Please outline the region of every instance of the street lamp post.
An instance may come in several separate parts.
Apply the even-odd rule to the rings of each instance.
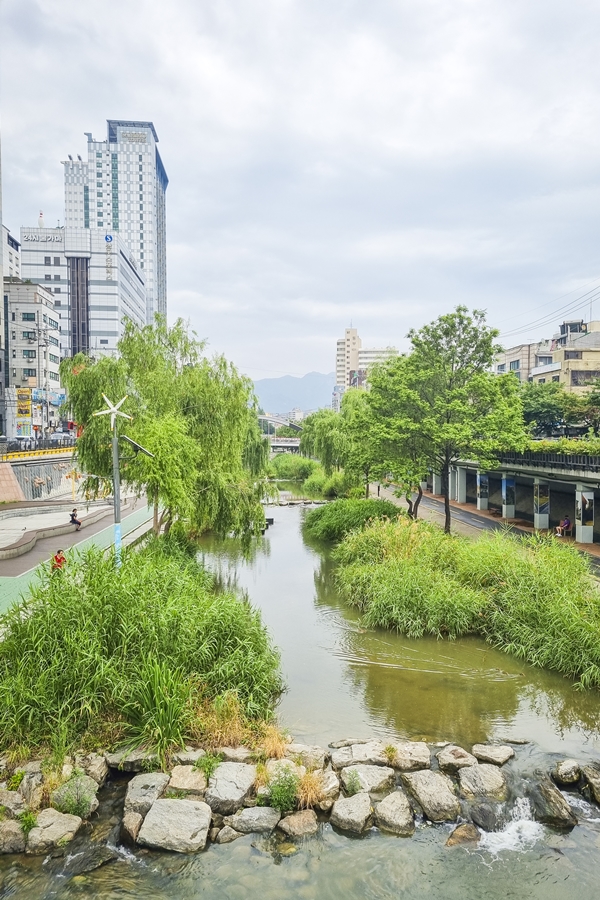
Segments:
[[[119,451],[118,437],[116,423],[117,415],[127,419],[133,418],[119,409],[128,397],[126,396],[120,400],[117,404],[113,405],[103,393],[103,398],[109,408],[93,413],[94,416],[111,415],[113,470],[114,520],[114,538],[116,563],[119,567],[121,563],[121,548],[122,544],[121,527],[120,490]]]

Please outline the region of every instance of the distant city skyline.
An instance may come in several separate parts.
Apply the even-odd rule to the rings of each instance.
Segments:
[[[600,25],[600,9],[578,0],[567,6],[500,0],[452,6],[439,0],[410,5],[382,2],[341,8],[333,3],[247,4],[234,0],[226,7],[172,0],[167,18],[159,0],[146,0],[142,17],[134,0],[122,0],[101,17],[76,0],[5,0],[0,11],[2,102],[3,221],[15,236],[44,210],[48,227],[65,218],[61,162],[86,148],[85,131],[103,135],[106,118],[154,122],[168,173],[168,296],[170,320],[182,315],[208,344],[208,353],[222,352],[253,378],[331,371],[331,346],[352,320],[366,346],[408,348],[407,333],[460,304],[488,310],[488,321],[501,330],[505,347],[544,338],[564,316],[588,315],[584,293],[600,286],[600,101],[600,68],[595,37]]]

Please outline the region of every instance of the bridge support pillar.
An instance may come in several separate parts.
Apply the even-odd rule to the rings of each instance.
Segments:
[[[455,501],[457,498],[457,471],[456,467],[451,467],[449,471],[449,496],[451,500]]]
[[[515,495],[516,487],[515,478],[503,474],[502,479],[502,517],[505,518],[510,519],[515,517]]]
[[[576,541],[582,543],[593,543],[594,519],[594,491],[587,489],[581,484],[576,484],[576,491],[575,517],[576,533]]]
[[[488,510],[489,488],[489,476],[480,472],[477,472],[477,510]]]
[[[439,474],[433,473],[432,478],[432,494],[440,496],[442,492],[441,477]]]
[[[534,478],[533,496],[534,529],[548,530],[549,526],[550,502],[548,482],[542,480],[538,477]]]
[[[456,472],[456,501],[464,505],[467,501],[467,471],[466,467],[458,466]]]

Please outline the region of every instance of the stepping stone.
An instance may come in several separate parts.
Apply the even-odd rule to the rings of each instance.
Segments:
[[[318,746],[314,746],[293,742],[287,746],[285,753],[286,757],[291,759],[298,764],[304,766],[306,770],[323,769],[325,765],[327,755],[325,750]]]
[[[148,773],[135,776],[128,784],[124,805],[124,812],[137,812],[143,817],[147,814],[154,802],[162,796],[169,782],[169,775],[165,773]]]
[[[138,844],[149,847],[183,853],[196,852],[205,848],[212,815],[210,807],[203,801],[159,799],[153,805],[145,818],[138,836]]]
[[[185,793],[189,799],[203,798],[207,785],[206,777],[203,771],[192,765],[178,765],[173,768],[167,789],[169,791],[180,791]]]
[[[393,788],[395,781],[395,774],[393,769],[385,766],[369,765],[355,765],[343,768],[340,774],[343,785],[347,790],[353,779],[353,775],[358,778],[360,785],[360,790],[368,793],[375,792],[381,792]]]
[[[423,770],[418,772],[402,774],[403,781],[418,802],[427,818],[434,822],[455,821],[460,812],[460,803],[454,792],[453,784],[449,777],[441,773],[428,770]],[[460,771],[469,771],[467,768]]]
[[[457,774],[460,769],[477,764],[477,759],[461,747],[454,745],[448,745],[437,753],[438,764],[442,770],[450,774]]]
[[[224,824],[229,826],[239,833],[247,834],[254,833],[270,833],[277,825],[281,817],[281,812],[276,809],[268,807],[255,807],[242,810],[234,815],[225,817]]]
[[[516,755],[513,748],[507,745],[483,744],[475,744],[472,748],[473,755],[481,762],[502,766]]]
[[[223,762],[219,764],[209,780],[209,784],[205,794],[205,800],[214,812],[224,815],[231,815],[241,807],[252,791],[256,777],[256,766],[242,763]]]
[[[302,810],[280,820],[278,827],[286,834],[291,837],[303,837],[315,834],[318,830],[318,822],[316,814],[313,810]]]
[[[375,822],[380,829],[399,835],[406,836],[412,835],[415,829],[413,813],[408,799],[402,790],[396,790],[387,796],[375,806]]]
[[[64,814],[52,808],[43,809],[38,815],[36,826],[29,832],[26,850],[27,854],[43,854],[58,846],[62,847],[73,839],[82,825],[82,819],[78,816]]]
[[[344,831],[348,831],[359,834],[363,832],[371,822],[372,812],[369,794],[362,792],[351,797],[338,799],[333,806],[330,820],[331,824]]]
[[[484,798],[489,798],[502,801],[507,799],[507,784],[503,773],[497,766],[483,763],[461,769],[458,774],[461,793],[466,799],[473,800]]]

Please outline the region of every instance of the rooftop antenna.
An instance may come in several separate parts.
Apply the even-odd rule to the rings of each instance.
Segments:
[[[43,211],[40,210],[38,221],[38,227],[43,228],[45,227],[44,222],[44,216]]]

